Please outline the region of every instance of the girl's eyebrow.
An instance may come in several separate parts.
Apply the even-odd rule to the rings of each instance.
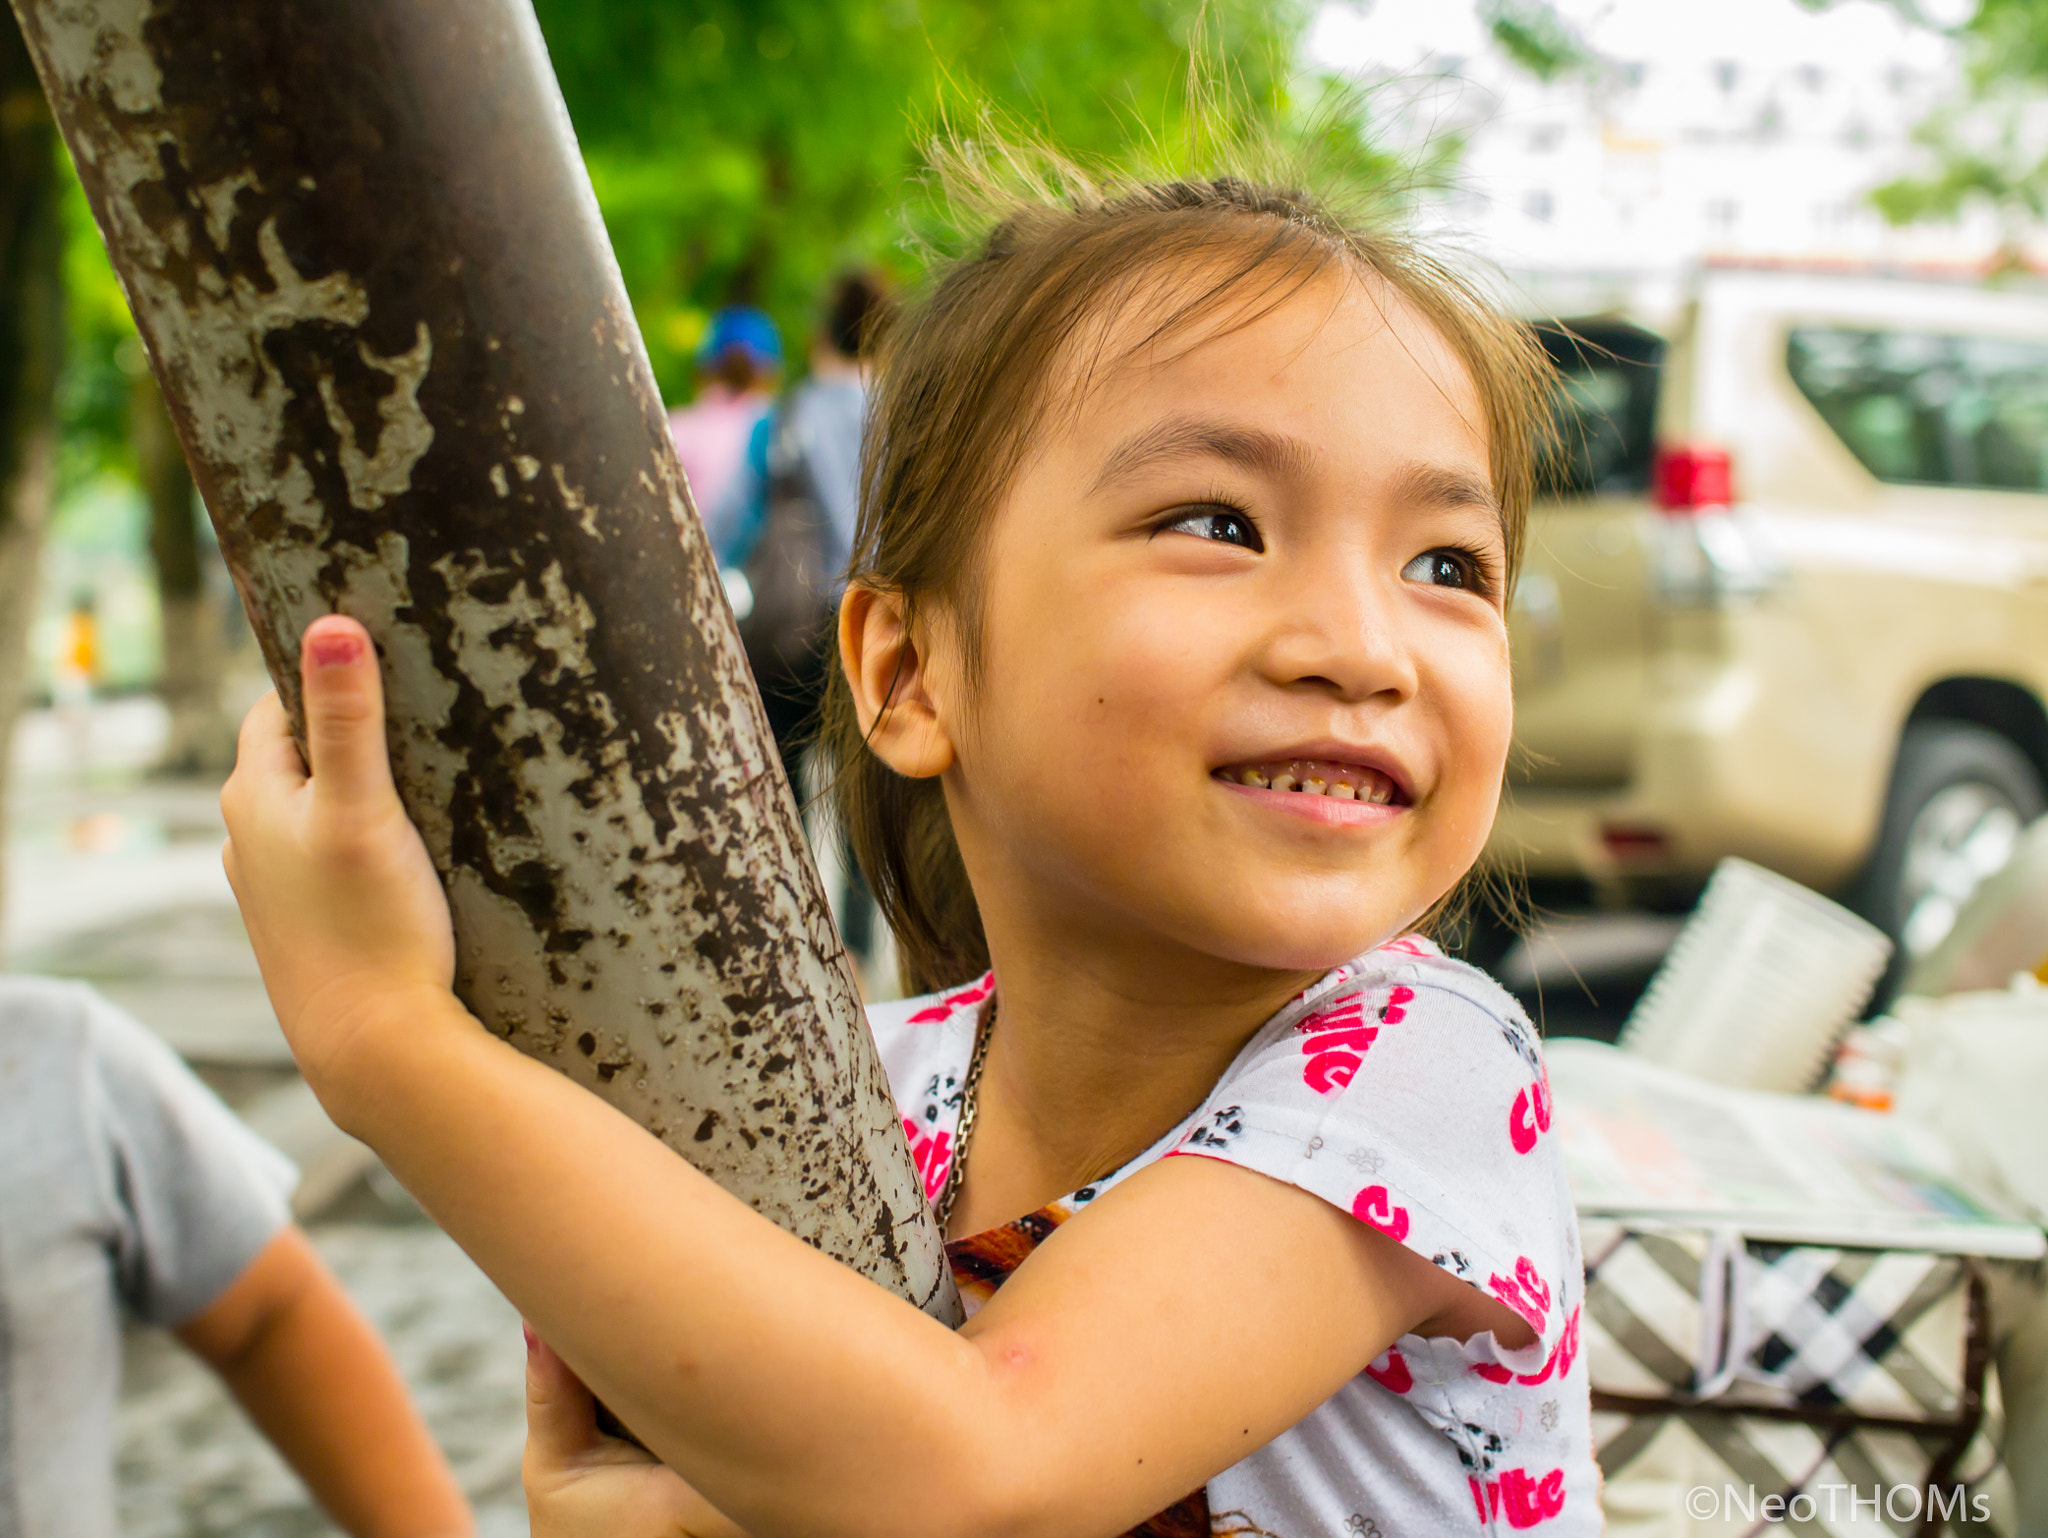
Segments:
[[[1193,457],[1217,458],[1254,473],[1277,479],[1298,480],[1308,476],[1314,457],[1313,449],[1300,439],[1237,423],[1180,416],[1166,418],[1123,443],[1108,456],[1091,489],[1097,492],[1117,481],[1132,477],[1162,461]]]
[[[1397,501],[1449,510],[1468,508],[1486,512],[1497,518],[1501,516],[1500,504],[1487,478],[1460,466],[1411,461],[1400,468],[1395,477],[1394,494]]]

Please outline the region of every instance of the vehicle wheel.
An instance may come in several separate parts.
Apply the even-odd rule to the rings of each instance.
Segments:
[[[1973,724],[1935,720],[1909,725],[1901,741],[1879,839],[1859,891],[1858,909],[1894,939],[1896,952],[1874,1002],[1882,1005],[1905,972],[1949,933],[1961,908],[1980,883],[2006,863],[2024,826],[2048,809],[2048,792],[2032,762],[2007,737]]]

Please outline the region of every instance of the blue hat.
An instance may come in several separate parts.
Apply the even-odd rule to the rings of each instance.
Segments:
[[[719,310],[714,316],[698,355],[699,366],[709,368],[735,349],[750,354],[757,366],[764,369],[779,369],[783,360],[782,346],[775,322],[764,312],[753,307],[733,306]]]

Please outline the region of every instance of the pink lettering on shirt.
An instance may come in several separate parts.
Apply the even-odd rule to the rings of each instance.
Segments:
[[[928,1200],[936,1200],[943,1188],[950,1170],[952,1143],[951,1135],[943,1129],[926,1135],[912,1118],[904,1117],[903,1124]]]
[[[1482,1483],[1478,1476],[1467,1476],[1482,1523],[1504,1517],[1510,1527],[1519,1530],[1529,1528],[1562,1514],[1565,1502],[1563,1469],[1554,1469],[1539,1478],[1521,1469],[1512,1469]]]
[[[1411,1226],[1407,1208],[1393,1205],[1387,1188],[1383,1185],[1373,1185],[1362,1190],[1354,1200],[1351,1210],[1355,1217],[1396,1240],[1405,1240]]]
[[[1533,1262],[1526,1256],[1518,1258],[1514,1277],[1504,1277],[1495,1272],[1489,1279],[1489,1287],[1497,1298],[1524,1318],[1540,1336],[1546,1322],[1552,1294],[1549,1287],[1542,1279]]]
[[[933,1024],[943,1022],[961,1008],[977,1005],[988,997],[994,987],[994,979],[992,971],[976,982],[953,993],[943,996],[938,1002],[912,1014],[906,1023],[912,1025]]]
[[[1539,1136],[1550,1129],[1552,1115],[1550,1090],[1546,1071],[1543,1077],[1519,1091],[1511,1108],[1509,1120],[1510,1143],[1518,1154],[1527,1154],[1535,1148]]]
[[[1364,997],[1353,993],[1303,1020],[1296,1028],[1303,1036],[1302,1051],[1308,1060],[1303,1069],[1303,1082],[1322,1095],[1349,1086],[1378,1033],[1379,1026],[1368,1024]],[[1396,985],[1377,1014],[1381,1024],[1397,1024],[1405,1019],[1405,1006],[1414,1000],[1413,989]]]
[[[1496,1364],[1474,1363],[1471,1371],[1494,1383],[1504,1384],[1512,1380],[1526,1386],[1539,1386],[1554,1375],[1561,1380],[1568,1375],[1577,1355],[1580,1335],[1580,1309],[1574,1308],[1568,1317],[1557,1343],[1541,1368],[1534,1373],[1517,1375],[1508,1367]]]
[[[1383,1355],[1384,1367],[1379,1361],[1365,1367],[1365,1374],[1380,1386],[1397,1395],[1405,1395],[1412,1389],[1414,1381],[1411,1372],[1399,1351],[1390,1347]]]

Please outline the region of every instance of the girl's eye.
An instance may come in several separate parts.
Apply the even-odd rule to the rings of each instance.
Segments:
[[[1256,525],[1248,515],[1236,509],[1211,505],[1179,513],[1159,526],[1160,532],[1173,531],[1187,532],[1201,538],[1238,546],[1253,551],[1262,551],[1264,546]]]
[[[1480,558],[1468,551],[1440,548],[1418,555],[1403,568],[1401,575],[1406,580],[1467,590],[1484,595],[1490,592],[1490,578]]]

